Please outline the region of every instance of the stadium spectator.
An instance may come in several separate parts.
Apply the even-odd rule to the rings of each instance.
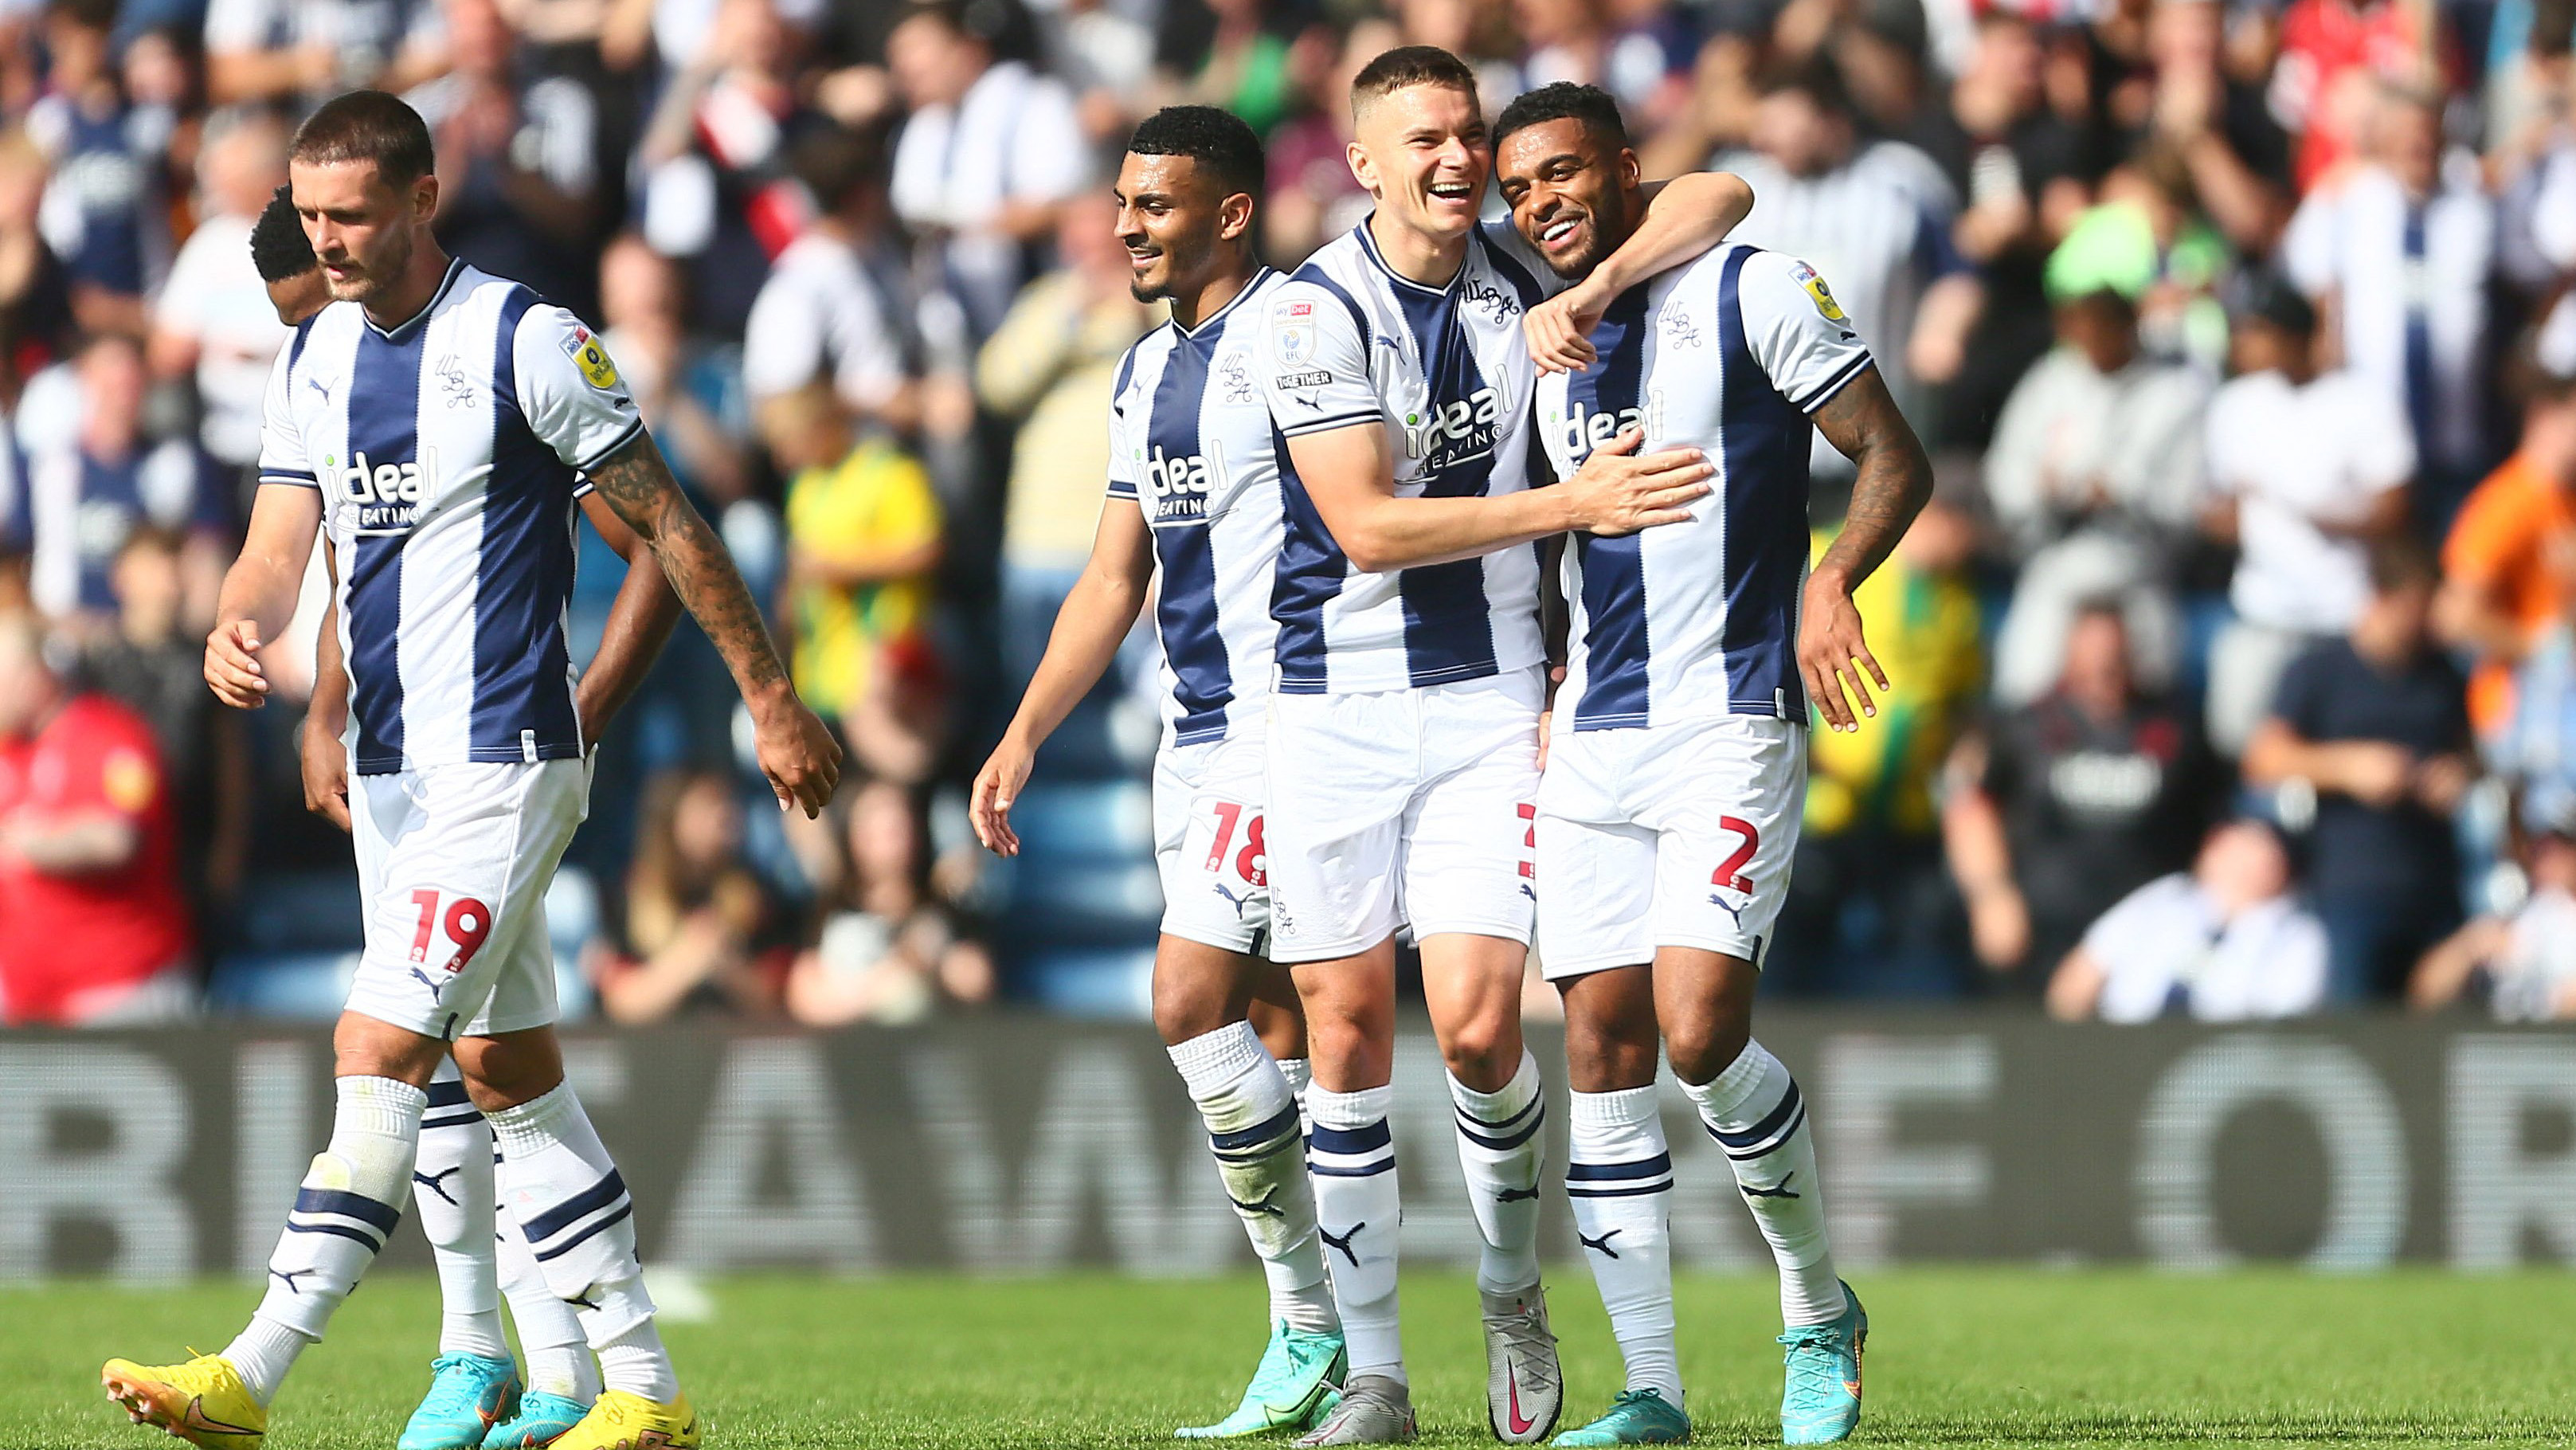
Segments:
[[[1332,70],[1314,89],[1320,99],[1273,133],[1266,148],[1268,194],[1260,214],[1266,253],[1283,264],[1306,257],[1324,242],[1357,226],[1371,210],[1372,200],[1351,172],[1346,155],[1354,134],[1351,109],[1333,99],[1348,95],[1352,80],[1369,60],[1401,43],[1401,33],[1391,21],[1365,17],[1351,24]]]
[[[2570,601],[2576,599],[2576,303],[2561,302],[2521,357],[2515,380],[2524,397],[2521,447],[2468,496],[2443,549],[2444,584],[2436,603],[2436,624],[2447,643],[2476,657],[2469,702],[2471,719],[2483,741],[2504,730],[2513,712],[2513,674],[2538,643],[2569,617]]]
[[[1130,9],[1100,0],[1063,0],[1057,5],[1040,9],[1035,17],[1048,71],[1060,77],[1075,94],[1085,139],[1098,146],[1121,140],[1139,115],[1139,105],[1151,88],[1157,44],[1154,27]]]
[[[693,325],[714,337],[739,337],[770,264],[802,231],[813,205],[786,170],[786,158],[797,137],[827,121],[800,99],[791,54],[794,39],[771,0],[718,0],[704,45],[669,57],[672,71],[637,148],[642,234],[655,250],[687,262]]]
[[[19,127],[0,131],[0,393],[17,402],[19,389],[43,367],[65,355],[76,333],[70,275],[46,238],[39,221],[48,180],[48,164],[42,151]]]
[[[345,90],[371,88],[401,92],[436,77],[447,68],[447,41],[437,0],[375,0],[366,4],[313,3],[309,0],[208,0],[204,22],[209,98],[216,104],[281,103],[305,110]]]
[[[909,110],[892,162],[891,199],[898,217],[930,242],[947,293],[961,311],[965,330],[950,342],[961,347],[992,334],[1028,274],[1023,249],[1054,234],[1060,204],[1092,179],[1091,156],[1076,140],[1080,133],[1072,95],[1060,82],[995,53],[1001,7],[924,0],[909,11],[887,39],[888,64]]]
[[[2333,948],[2330,990],[2338,1002],[2398,994],[2413,963],[2460,921],[2459,865],[2450,818],[2475,778],[2462,675],[2431,639],[2429,615],[2437,577],[2429,558],[2409,543],[2389,540],[2370,556],[2371,596],[2348,636],[2315,644],[2284,671],[2272,710],[2246,749],[2245,779],[2259,788],[2285,786],[2313,800],[2314,825],[2309,835],[2309,892]]]
[[[46,10],[45,41],[50,62],[47,93],[26,112],[26,127],[51,169],[39,222],[46,240],[68,273],[73,311],[83,330],[140,335],[145,328],[144,291],[155,262],[167,267],[167,229],[159,211],[166,200],[151,184],[159,153],[147,128],[137,126],[116,71],[110,45],[114,0],[53,0]]]
[[[2226,29],[2235,10],[2215,0],[2154,0],[2147,15],[2145,45],[2152,76],[2144,122],[2130,121],[2132,153],[2148,136],[2165,143],[2183,163],[2192,192],[2229,244],[2251,255],[2269,252],[2288,216],[2292,182],[2291,143],[2259,87],[2230,72]],[[2113,97],[2115,115],[2124,97]]]
[[[2329,320],[2326,351],[2404,419],[2416,443],[2418,482],[2414,503],[2429,538],[2437,539],[2478,473],[2491,462],[2484,433],[2488,294],[2497,248],[2495,209],[2473,173],[2447,167],[2442,140],[2442,102],[2435,94],[2383,85],[2370,121],[2368,159],[2320,185],[2301,206],[2282,242],[2287,273]]]
[[[2518,902],[2477,916],[2431,949],[2416,965],[2407,987],[2408,1004],[2419,1011],[2439,1010],[2466,999],[2481,1000],[2499,1022],[2544,1022],[2576,1018],[2576,822],[2562,817],[2539,822],[2525,846]]]
[[[2006,706],[2034,700],[2057,682],[2075,606],[2086,598],[2119,598],[2126,609],[2136,669],[2154,688],[2170,682],[2180,648],[2180,622],[2169,591],[2179,551],[2195,524],[2209,387],[2189,364],[2147,356],[2139,345],[2136,300],[2148,278],[2134,275],[2096,286],[2097,278],[2052,265],[2059,344],[2023,377],[2007,403],[1984,464],[1986,494],[2019,555],[2020,577],[1996,645],[1994,692]]]
[[[2283,9],[2267,99],[2274,115],[2296,136],[2295,179],[2302,193],[2315,188],[2363,142],[2378,86],[2453,82],[2457,69],[2442,11],[2383,0],[2295,0]]]
[[[1155,322],[1155,312],[1129,294],[1130,261],[1113,232],[1115,209],[1104,198],[1087,196],[1069,202],[1058,240],[1065,265],[1026,287],[977,360],[977,386],[985,407],[1018,425],[1001,543],[1005,670],[1010,682],[1025,681],[1046,641],[1058,608],[1090,555],[1109,460],[1106,428],[1119,358]],[[1225,384],[1237,398],[1257,401],[1255,364],[1238,355]]]
[[[744,381],[754,408],[822,379],[856,419],[908,432],[921,422],[922,391],[907,366],[899,292],[892,283],[901,276],[901,258],[893,249],[883,153],[874,138],[833,127],[815,131],[799,141],[790,158],[796,176],[822,209],[812,224],[780,253],[749,314],[744,341]]]
[[[193,378],[200,411],[199,438],[207,454],[239,474],[256,466],[264,396],[275,355],[291,335],[267,295],[252,256],[251,232],[274,192],[286,183],[286,130],[271,117],[252,110],[210,126],[200,156],[202,214],[172,263],[169,277],[153,307],[149,357],[153,373],[162,379]]]
[[[2324,370],[2317,361],[2317,313],[2305,297],[2277,277],[2253,282],[2233,335],[2237,376],[2219,389],[2210,406],[2206,450],[2208,476],[2207,529],[2241,551],[2229,594],[2237,618],[2215,639],[2209,664],[2208,733],[2216,748],[2231,759],[2241,754],[2272,699],[2281,670],[2307,646],[2350,629],[2368,602],[2369,542],[2402,528],[2414,453],[2402,413],[2351,372]]]
[[[2133,889],[2185,865],[2202,833],[2220,780],[2192,718],[2176,701],[2138,689],[2122,610],[2103,601],[2078,608],[2067,636],[2059,680],[2043,697],[2005,713],[1966,741],[1954,759],[1942,820],[1951,869],[1967,902],[1972,947],[1985,968],[2009,974],[2034,992],[2097,918]]]
[[[597,223],[594,166],[598,121],[591,91],[571,76],[544,73],[524,59],[496,0],[443,0],[453,68],[405,96],[433,131],[440,184],[437,235],[442,247],[483,270],[523,282],[541,295],[588,315],[593,280],[588,263]]]
[[[809,1027],[836,1027],[858,1022],[899,1025],[920,1021],[944,1005],[978,1005],[991,999],[996,980],[990,955],[981,945],[962,938],[950,913],[926,892],[923,830],[910,792],[892,781],[872,780],[857,786],[840,812],[843,837],[830,857],[832,876],[818,885],[822,907],[814,944],[800,952],[786,982],[785,1003],[791,1017]]]
[[[742,805],[729,778],[718,772],[682,768],[664,774],[647,785],[633,863],[624,882],[616,950],[595,954],[591,967],[603,1014],[621,1025],[646,1025],[684,1014],[715,1013],[762,1021],[779,1015],[789,925],[770,888],[741,860],[744,828]]]
[[[683,281],[678,266],[632,233],[621,233],[601,254],[599,285],[603,320],[602,339],[680,483],[719,506],[744,499],[750,487],[745,453],[749,423],[743,385],[744,351],[732,345],[712,345],[688,330]]]
[[[875,774],[911,784],[923,778],[938,747],[946,699],[929,633],[930,578],[943,549],[941,512],[925,469],[882,433],[855,434],[832,391],[820,383],[776,400],[770,409],[773,455],[791,476],[786,501],[787,571],[779,614],[791,643],[790,666],[799,693],[818,714],[838,727],[856,760]]]
[[[194,944],[180,884],[169,786],[150,724],[107,696],[73,690],[46,660],[42,628],[31,615],[0,615],[0,1019],[10,1024],[125,1026],[175,1021],[192,1013],[196,996],[191,960]]]
[[[106,628],[116,608],[110,568],[128,533],[147,523],[184,532],[188,538],[181,627],[193,631],[212,621],[230,522],[231,488],[190,438],[152,443],[142,432],[146,379],[140,347],[130,337],[110,333],[93,339],[81,351],[76,371],[77,425],[68,433],[52,428],[28,453],[24,482],[31,562],[31,594],[39,610],[81,636]]]
[[[1241,116],[1258,132],[1269,132],[1294,111],[1297,80],[1292,54],[1304,25],[1303,7],[1285,0],[1205,0],[1205,4],[1167,6],[1157,44],[1159,66],[1171,80],[1169,102],[1218,106]]]
[[[177,828],[181,867],[201,920],[213,920],[212,909],[230,906],[245,872],[251,813],[247,744],[240,713],[221,709],[203,681],[203,640],[181,624],[189,545],[182,534],[147,524],[130,531],[116,554],[110,577],[116,604],[116,629],[92,643],[83,656],[82,673],[91,686],[123,704],[150,723],[159,751]]]
[[[1855,603],[1871,623],[1873,655],[1903,687],[1878,702],[1878,715],[1864,731],[1810,731],[1810,778],[1788,896],[1765,968],[1765,989],[1804,995],[1956,996],[1965,985],[1957,938],[1955,898],[1943,862],[1933,783],[1976,706],[1983,670],[1978,604],[1968,576],[1976,529],[1955,498],[1938,494],[1918,516],[1894,555],[1854,593]],[[1819,529],[1814,546],[1820,556],[1831,535]]]
[[[2289,850],[2270,825],[2242,819],[2211,830],[2191,870],[2159,877],[2129,894],[2093,925],[2048,982],[2047,1007],[2058,1019],[2140,1023],[2171,1015],[2218,1023],[2284,1018],[2311,1014],[2325,1002],[2327,932],[2294,895]]]
[[[1755,208],[1733,235],[1744,241],[1805,259],[1831,280],[1836,298],[1871,351],[1893,395],[1910,417],[1928,417],[1923,387],[1945,382],[1958,370],[1982,299],[1981,285],[1949,238],[1955,203],[1928,157],[1897,143],[1863,141],[1843,83],[1829,65],[1778,70],[1765,78],[1747,152],[1723,154],[1713,165],[1740,175],[1755,189]],[[1849,478],[1850,463],[1819,435],[1814,442],[1813,467],[1821,478]]]

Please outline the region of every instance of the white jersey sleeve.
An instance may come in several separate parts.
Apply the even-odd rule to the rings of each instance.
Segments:
[[[1339,291],[1321,283],[1292,279],[1275,290],[1264,321],[1263,358],[1259,365],[1273,420],[1283,436],[1293,437],[1383,420],[1380,401],[1369,371],[1371,344],[1368,325],[1355,303]]]
[[[312,469],[302,434],[296,426],[292,413],[291,372],[304,334],[299,334],[297,342],[278,349],[263,403],[259,461],[260,482],[320,487],[320,481]]]
[[[1747,346],[1783,398],[1810,415],[1871,364],[1871,354],[1821,276],[1810,265],[1781,253],[1756,252],[1745,259],[1738,280],[1738,300]]]
[[[1141,419],[1129,417],[1131,409],[1142,405],[1128,397],[1137,361],[1134,345],[1122,357],[1116,374],[1108,421],[1109,449],[1106,490],[1108,498],[1140,501],[1142,488],[1141,448],[1135,441]]]
[[[519,323],[513,345],[517,402],[532,432],[572,468],[589,470],[644,430],[642,418],[601,341],[567,311],[549,303],[530,307]]]

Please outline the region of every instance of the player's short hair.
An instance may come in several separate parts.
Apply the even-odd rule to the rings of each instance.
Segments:
[[[2416,588],[2431,590],[2441,583],[2441,572],[2438,562],[2429,548],[2411,535],[2395,535],[2375,541],[2368,552],[2368,575],[2374,594],[2389,595]]]
[[[264,283],[284,282],[313,270],[319,264],[291,199],[291,188],[285,184],[278,187],[252,227],[250,247],[254,265]]]
[[[362,90],[345,93],[323,104],[298,127],[289,148],[289,160],[319,166],[363,161],[373,164],[380,180],[395,187],[406,186],[435,171],[434,144],[429,130],[419,113],[399,98],[384,91]]]
[[[1497,150],[1511,133],[1529,126],[1564,119],[1580,121],[1589,132],[1623,150],[1631,144],[1616,98],[1597,86],[1561,80],[1520,95],[1505,106],[1493,130],[1492,141]]]
[[[1229,111],[1200,104],[1165,107],[1140,121],[1127,141],[1126,152],[1141,155],[1181,156],[1194,160],[1220,184],[1226,194],[1243,193],[1260,199],[1266,189],[1266,162],[1259,137],[1245,120]]]
[[[819,129],[799,140],[787,155],[789,170],[825,211],[835,209],[855,193],[883,186],[887,176],[886,155],[879,136],[833,124]]]
[[[1462,59],[1442,48],[1426,45],[1410,45],[1394,48],[1375,57],[1359,71],[1352,82],[1351,99],[1355,115],[1364,105],[1414,86],[1428,84],[1447,86],[1464,92],[1472,102],[1479,100],[1475,73]]]

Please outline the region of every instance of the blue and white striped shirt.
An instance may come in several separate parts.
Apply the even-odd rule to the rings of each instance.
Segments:
[[[339,626],[351,686],[351,752],[359,773],[386,773],[442,764],[577,758],[583,750],[564,628],[574,571],[576,475],[640,435],[644,425],[602,345],[568,313],[520,285],[455,262],[422,312],[391,330],[375,326],[358,303],[334,303],[303,325],[275,364],[265,406],[261,482],[318,487],[339,569]]]

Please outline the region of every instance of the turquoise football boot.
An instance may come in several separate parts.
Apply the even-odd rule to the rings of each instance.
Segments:
[[[1860,1421],[1862,1402],[1862,1360],[1869,1323],[1859,1299],[1846,1282],[1847,1309],[1838,1319],[1822,1324],[1792,1327],[1777,1339],[1786,1349],[1786,1374],[1781,1412],[1783,1444],[1810,1445],[1836,1443],[1850,1436]]]
[[[1221,1439],[1308,1428],[1332,1408],[1347,1369],[1347,1353],[1341,1332],[1300,1332],[1281,1322],[1276,1325],[1253,1377],[1236,1409],[1216,1424],[1181,1428],[1174,1433],[1181,1439]]]
[[[545,1445],[569,1431],[584,1418],[590,1407],[578,1400],[539,1391],[528,1391],[521,1397],[516,1414],[491,1428],[480,1442],[485,1450],[526,1450]]]
[[[1622,1392],[1604,1415],[1584,1426],[1559,1434],[1551,1443],[1557,1446],[1584,1447],[1688,1443],[1692,1433],[1691,1421],[1681,1409],[1665,1400],[1657,1389]]]
[[[522,1392],[515,1360],[458,1353],[440,1355],[432,1362],[433,1382],[425,1398],[411,1416],[398,1441],[398,1450],[479,1450],[487,1431],[516,1411]]]

